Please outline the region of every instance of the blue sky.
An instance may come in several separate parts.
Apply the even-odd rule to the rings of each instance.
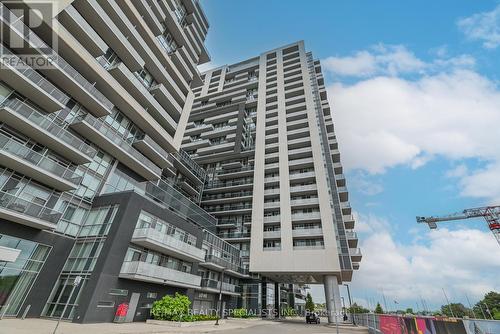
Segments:
[[[398,1],[309,1],[268,1],[203,0],[202,4],[211,25],[207,42],[213,66],[237,62],[256,55],[263,51],[303,39],[314,56],[322,60],[343,162],[346,168],[351,203],[357,215],[360,244],[365,255],[352,283],[354,299],[368,306],[386,297],[389,309],[394,299],[404,306],[422,309],[421,298],[433,309],[444,303],[443,287],[452,300],[464,302],[466,295],[475,300],[491,289],[499,290],[500,263],[497,246],[482,220],[451,223],[433,233],[415,223],[415,215],[443,214],[477,206],[500,202],[500,135],[497,124],[500,119],[500,90],[498,86],[500,62],[500,6],[498,1],[420,1],[411,3]],[[314,296],[319,302],[323,298],[321,288],[313,288]]]

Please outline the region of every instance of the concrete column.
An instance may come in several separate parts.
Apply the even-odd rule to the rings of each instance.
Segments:
[[[267,307],[267,283],[265,280],[261,282],[261,317],[264,318],[266,317]]]
[[[337,321],[341,322],[340,321],[340,317],[338,315],[341,310],[341,303],[339,287],[338,282],[338,278],[334,275],[328,275],[324,277],[324,285],[326,305],[328,314],[328,323],[335,323],[335,318],[337,315]]]
[[[275,318],[279,318],[280,317],[281,307],[280,285],[280,284],[276,282],[275,281],[274,288],[275,292],[274,297],[274,302]]]

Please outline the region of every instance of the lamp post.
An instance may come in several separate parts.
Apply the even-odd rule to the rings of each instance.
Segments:
[[[352,322],[354,326],[356,325],[354,317],[354,310],[352,308],[352,302],[350,293],[350,289],[348,284],[344,284],[347,288],[349,302],[351,318]]]
[[[215,325],[219,325],[219,319],[222,318],[222,289],[224,274],[225,268],[224,268],[221,273],[221,276],[219,284],[220,284],[219,288],[219,292],[218,311],[218,317],[217,317]]]

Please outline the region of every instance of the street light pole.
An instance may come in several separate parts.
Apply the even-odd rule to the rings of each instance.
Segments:
[[[83,276],[76,276],[73,282],[71,291],[68,299],[64,307],[56,325],[53,331],[53,334],[55,334],[56,333],[62,319],[67,309],[68,305],[71,301],[73,294],[75,290],[80,284],[83,278],[81,277]]]
[[[221,273],[221,276],[219,284],[220,284],[219,288],[219,292],[218,311],[218,317],[217,317],[215,325],[219,325],[219,319],[222,318],[222,289],[224,274],[225,268],[224,268]]]
[[[356,325],[354,317],[354,313],[352,307],[352,302],[350,293],[350,289],[348,284],[344,284],[347,288],[349,302],[351,318],[352,322],[354,326]]]

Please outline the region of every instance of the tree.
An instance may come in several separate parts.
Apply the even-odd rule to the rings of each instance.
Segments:
[[[315,305],[313,301],[312,297],[310,293],[307,293],[306,300],[305,309],[310,312],[313,312],[315,309]]]
[[[153,315],[154,319],[161,320],[179,321],[188,320],[190,316],[189,311],[190,306],[191,302],[187,296],[175,292],[175,296],[166,295],[161,299],[154,302],[151,310],[151,314]]]
[[[407,308],[405,312],[405,314],[414,314],[414,312],[412,308]]]
[[[355,303],[354,302],[350,308],[348,308],[348,312],[352,314],[358,314],[369,313],[369,310]]]
[[[500,320],[500,293],[495,292],[491,291],[484,295],[483,299],[478,302],[473,308],[475,316],[479,318],[485,318],[490,319],[490,315],[488,313],[488,309],[491,313],[491,316],[496,320]]]
[[[377,314],[384,314],[384,312],[380,304],[381,303],[377,303],[376,307],[374,312]]]
[[[449,303],[451,304],[443,305],[441,307],[441,313],[446,316],[451,317],[455,316],[453,317],[463,318],[464,316],[468,316],[470,313],[470,309],[466,308],[462,303]]]

